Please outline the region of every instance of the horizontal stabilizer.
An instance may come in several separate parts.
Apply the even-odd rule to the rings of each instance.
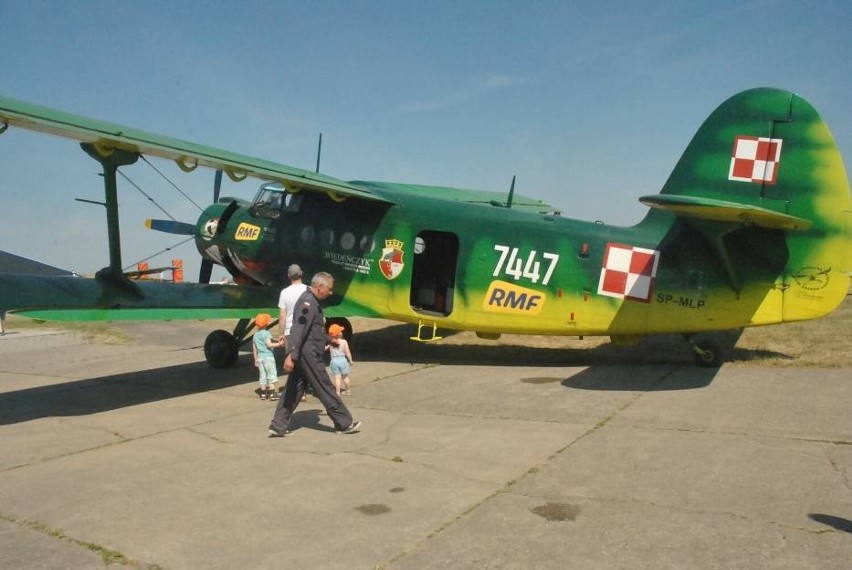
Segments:
[[[195,235],[195,226],[192,224],[170,220],[147,219],[145,222],[145,226],[149,229],[166,233],[182,235]]]
[[[644,196],[639,199],[641,203],[652,208],[668,211],[680,216],[715,221],[736,223],[770,229],[777,229],[793,231],[807,231],[812,225],[812,221],[752,205],[701,197],[669,194]]]

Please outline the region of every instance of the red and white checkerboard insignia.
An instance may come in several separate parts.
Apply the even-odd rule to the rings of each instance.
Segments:
[[[650,302],[655,278],[659,261],[660,251],[614,243],[607,243],[599,283],[598,294],[624,299],[625,298],[646,302]]]
[[[732,160],[731,158],[728,180],[758,183],[775,184],[781,155],[782,139],[775,139],[763,137],[743,136],[737,136],[734,142]]]

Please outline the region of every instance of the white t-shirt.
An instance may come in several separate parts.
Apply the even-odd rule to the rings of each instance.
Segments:
[[[279,308],[286,310],[286,320],[284,330],[284,335],[289,335],[293,320],[293,315],[296,302],[301,295],[309,286],[303,283],[298,284],[292,284],[281,291],[278,304]]]

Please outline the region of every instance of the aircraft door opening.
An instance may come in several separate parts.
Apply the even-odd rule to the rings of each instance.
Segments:
[[[453,233],[434,231],[421,231],[415,239],[410,298],[410,306],[417,312],[447,316],[452,312],[459,244],[458,237]]]

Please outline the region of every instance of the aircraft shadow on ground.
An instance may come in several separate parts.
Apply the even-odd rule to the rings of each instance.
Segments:
[[[31,388],[0,394],[0,425],[13,424],[48,417],[66,417],[87,415],[209,391],[257,381],[257,373],[249,358],[242,357],[235,367],[228,369],[212,369],[205,362],[201,362],[119,374]]]
[[[847,519],[831,515],[816,513],[812,513],[808,515],[811,520],[832,527],[837,530],[852,534],[852,521]]]
[[[642,392],[686,390],[703,388],[709,386],[717,374],[718,369],[697,367],[693,365],[685,367],[668,367],[661,365],[648,365],[638,371],[636,366],[624,365],[599,365],[590,367],[562,381],[563,386],[573,389],[599,391],[637,391]]]
[[[531,385],[560,381],[564,387],[587,390],[614,390],[648,391],[693,389],[710,385],[717,370],[695,366],[691,350],[681,337],[676,335],[661,335],[635,347],[619,347],[608,344],[589,349],[497,344],[418,343],[408,339],[412,332],[410,325],[394,325],[379,330],[357,333],[352,343],[356,361],[394,362],[455,365],[514,366],[527,368],[533,374],[536,367],[588,367],[582,371],[569,377],[542,377],[531,375],[520,380]],[[236,366],[228,369],[213,369],[204,361],[152,370],[139,371],[20,390],[0,394],[0,426],[47,417],[65,417],[86,415],[198,393],[257,382],[257,373],[250,360],[251,356],[243,351]],[[729,354],[729,361],[747,361],[759,358],[790,358],[783,354],[734,348]],[[305,427],[313,425],[310,417],[296,414],[293,421]],[[661,372],[642,374],[636,367],[668,367]],[[453,337],[451,331],[444,336]]]
[[[448,342],[421,343],[409,340],[413,330],[411,325],[392,325],[379,330],[357,333],[351,343],[357,361],[414,362],[429,364],[518,366],[523,367],[546,366],[645,365],[696,366],[693,352],[681,334],[647,336],[637,346],[620,346],[605,344],[591,348],[575,348],[551,345],[558,343],[559,337],[531,337],[527,343],[522,336],[518,344],[453,344],[452,337],[459,333],[452,331],[439,331]],[[743,349],[735,346],[741,331],[724,331],[716,334],[713,339],[721,344],[726,355],[725,362],[744,362],[762,359],[791,359],[795,357],[772,351]],[[549,339],[551,346],[532,346],[537,338]]]
[[[353,341],[356,361],[414,362],[427,364],[516,366],[533,369],[537,367],[587,367],[568,378],[526,376],[520,381],[530,384],[557,382],[568,388],[587,390],[665,391],[694,389],[709,386],[719,369],[697,367],[692,350],[681,334],[647,336],[638,346],[599,345],[592,348],[568,348],[564,346],[530,346],[534,341],[524,344],[480,344],[422,343],[409,340],[413,329],[410,325],[396,325],[373,331],[357,333]],[[762,359],[793,359],[788,355],[771,351],[746,349],[735,347],[742,331],[725,331],[713,334],[713,339],[723,347],[726,362],[744,362]],[[636,367],[665,367],[664,371],[644,374]],[[448,339],[458,334],[453,331],[440,331]]]

